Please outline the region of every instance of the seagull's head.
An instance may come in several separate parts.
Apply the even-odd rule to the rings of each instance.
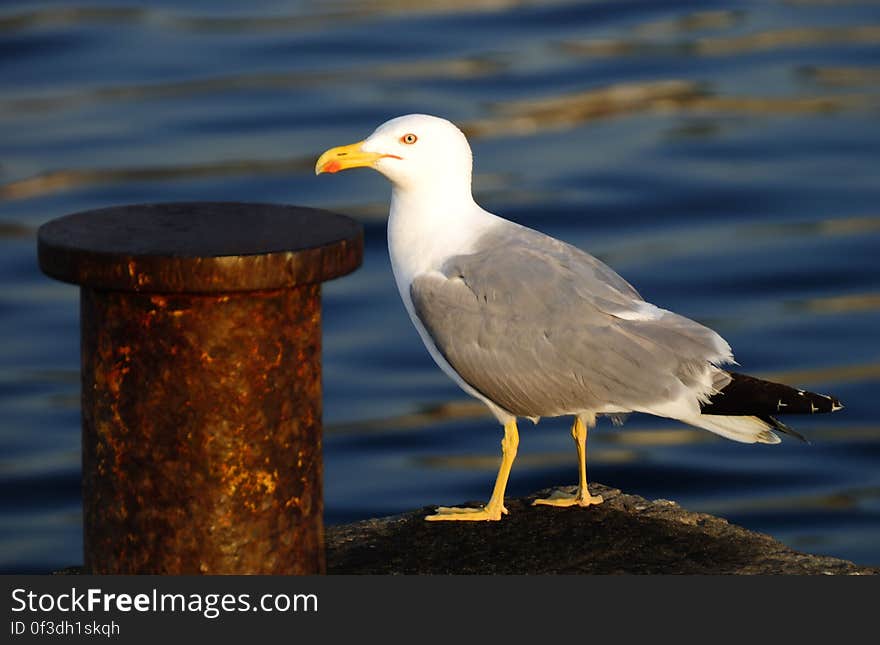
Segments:
[[[358,167],[370,167],[385,175],[397,189],[416,190],[430,186],[449,191],[465,188],[470,191],[472,156],[469,144],[463,133],[452,123],[444,119],[428,115],[413,114],[395,118],[382,124],[368,138],[353,144],[332,148],[323,153],[317,161],[315,169],[316,174],[331,173]]]

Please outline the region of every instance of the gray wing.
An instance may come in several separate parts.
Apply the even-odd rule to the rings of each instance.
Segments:
[[[718,373],[711,364],[732,360],[728,345],[713,331],[686,318],[658,308],[642,300],[637,291],[609,267],[583,251],[541,233],[510,223],[490,231],[479,240],[472,254],[451,257],[439,271],[418,275],[410,287],[414,310],[446,360],[468,384],[502,408],[518,416],[554,416],[582,411],[637,410],[675,399],[690,391],[696,399],[709,395]]]

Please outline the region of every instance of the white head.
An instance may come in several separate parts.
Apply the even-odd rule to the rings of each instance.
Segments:
[[[328,150],[321,155],[316,164],[316,174],[328,172],[332,173],[355,167],[371,167],[386,176],[392,183],[395,190],[410,193],[425,192],[429,193],[458,194],[464,191],[470,196],[472,164],[472,154],[466,138],[456,126],[447,120],[428,115],[414,114],[394,118],[381,125],[366,139],[357,143]]]

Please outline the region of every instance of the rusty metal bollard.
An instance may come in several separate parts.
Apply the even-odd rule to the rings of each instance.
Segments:
[[[353,271],[361,264],[363,249],[362,227],[349,218],[318,210],[276,205],[227,203],[176,203],[117,207],[68,215],[41,226],[38,235],[39,264],[46,275],[81,286],[81,349],[85,573],[231,573],[311,574],[324,572],[321,430],[321,372],[320,283]]]

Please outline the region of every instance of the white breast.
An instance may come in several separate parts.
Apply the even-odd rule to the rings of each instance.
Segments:
[[[408,313],[423,342],[437,365],[466,393],[484,402],[503,424],[513,416],[499,408],[465,382],[443,356],[415,312],[410,291],[411,284],[418,275],[433,271],[438,271],[449,257],[472,252],[473,243],[488,229],[499,223],[500,218],[482,209],[474,203],[451,208],[444,213],[439,211],[432,213],[408,207],[406,200],[397,195],[393,195],[388,223],[388,244],[393,273],[401,298]]]

